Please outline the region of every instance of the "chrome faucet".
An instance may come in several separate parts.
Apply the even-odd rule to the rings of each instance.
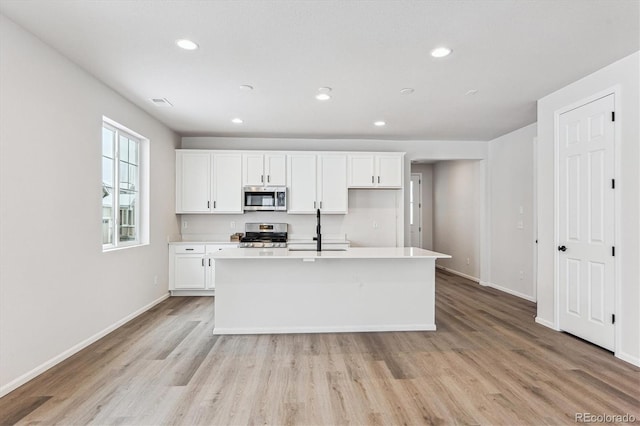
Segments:
[[[312,239],[316,241],[316,251],[321,253],[322,249],[322,244],[321,239],[322,241],[321,230],[321,216],[320,209],[317,209],[317,220],[316,231],[316,235],[317,236]]]

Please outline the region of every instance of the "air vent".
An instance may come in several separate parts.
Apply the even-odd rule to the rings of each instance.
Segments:
[[[155,105],[159,107],[172,107],[172,104],[165,98],[151,98],[150,101]]]

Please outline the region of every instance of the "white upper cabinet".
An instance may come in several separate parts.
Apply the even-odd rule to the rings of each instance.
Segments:
[[[176,213],[242,213],[242,156],[238,153],[214,153],[205,151],[187,150],[177,150],[176,155]]]
[[[269,153],[245,153],[242,155],[243,161],[243,184],[247,186],[282,186],[286,185],[286,155],[278,153],[271,154]]]
[[[317,179],[317,196],[320,209],[324,213],[346,214],[348,210],[347,166],[347,156],[343,154],[319,154],[317,157],[318,168]]]
[[[317,207],[316,190],[316,154],[293,154],[288,156],[288,171],[287,175],[288,179],[287,185],[288,189],[287,199],[288,205],[287,213],[315,213]]]
[[[206,213],[210,211],[211,189],[211,157],[210,153],[177,151],[176,154],[176,213]]]
[[[229,153],[231,154],[215,153],[213,156],[213,198],[212,213],[242,213],[242,158],[241,154]]]
[[[314,214],[319,207],[324,214],[346,214],[348,206],[347,197],[347,156],[342,154],[308,154],[293,154],[288,156],[288,213],[303,214]]]
[[[402,188],[403,176],[403,154],[379,154],[364,153],[360,154],[349,154],[348,188]]]

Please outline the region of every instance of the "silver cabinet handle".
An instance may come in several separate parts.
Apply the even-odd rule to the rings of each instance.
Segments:
[[[267,182],[270,183],[270,175],[267,175]]]
[[[375,179],[373,175],[372,178],[372,184],[375,183]]]
[[[213,207],[215,210],[216,206],[216,201],[214,201]]]
[[[264,183],[264,175],[261,175],[261,183]]]
[[[208,260],[209,267],[211,267],[211,259]]]
[[[314,209],[316,209],[316,201],[314,201]]]
[[[202,266],[204,267],[205,266],[204,262],[204,258],[202,258]]]
[[[321,201],[320,201],[320,206],[321,210],[323,206],[323,202]]]
[[[192,251],[195,249],[193,248],[187,248],[184,250],[188,251]]]
[[[377,179],[377,183],[380,183],[380,176],[378,176]]]
[[[207,201],[207,208],[210,208],[210,201]]]

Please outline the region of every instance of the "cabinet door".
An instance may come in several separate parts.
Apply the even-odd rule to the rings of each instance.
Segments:
[[[213,154],[213,198],[214,202],[212,208],[213,213],[242,213],[242,156],[239,154]]]
[[[375,169],[374,156],[369,154],[356,154],[352,155],[349,155],[349,164],[348,187],[371,187],[375,186]]]
[[[286,186],[286,155],[282,154],[267,154],[264,156],[265,172],[265,183],[268,185]]]
[[[324,213],[329,213],[346,214],[348,209],[347,167],[347,159],[346,155],[318,155],[318,191],[321,211]]]
[[[402,172],[402,164],[403,158],[400,156],[376,156],[377,169],[376,186],[380,187],[395,188],[401,188],[403,179]]]
[[[210,211],[210,198],[211,194],[210,187],[211,176],[210,163],[210,153],[196,153],[176,152],[176,213],[201,213]]]
[[[288,183],[288,213],[314,213],[317,207],[316,190],[316,154],[296,154],[288,156],[288,171],[287,175]]]
[[[264,183],[264,154],[253,154],[243,154],[243,184],[253,186],[262,186]]]
[[[176,255],[174,262],[174,286],[176,290],[183,289],[205,289],[206,269],[204,265],[204,259],[202,255]]]

